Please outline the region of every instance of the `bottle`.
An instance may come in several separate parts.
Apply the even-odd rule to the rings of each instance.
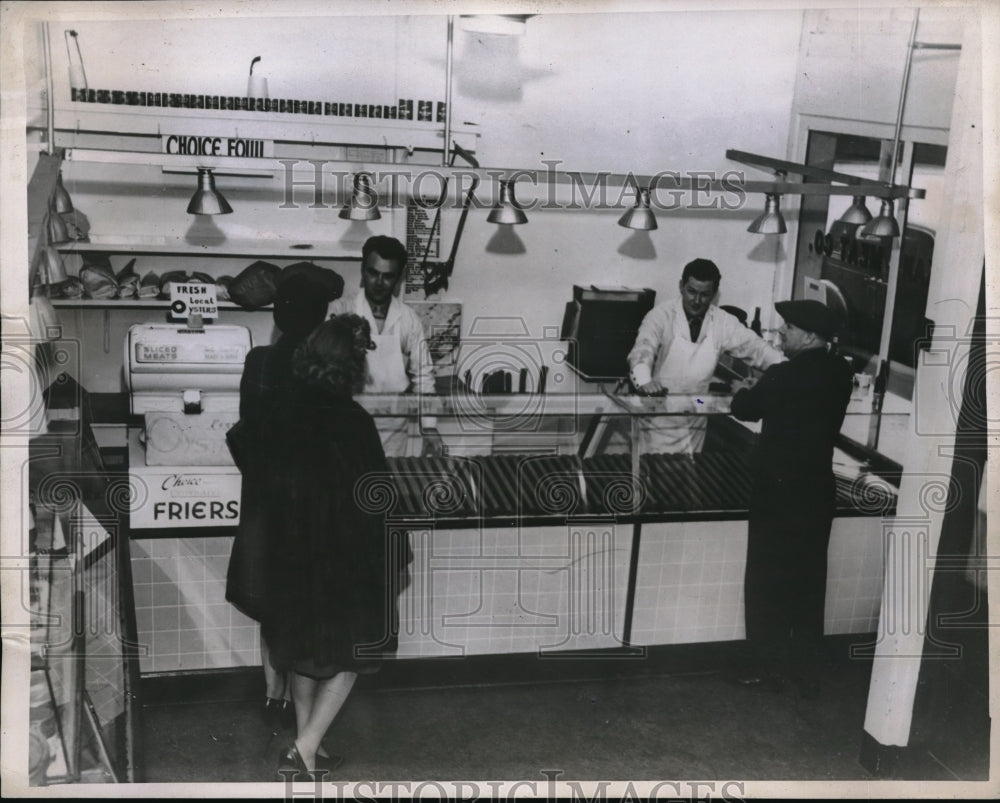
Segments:
[[[762,336],[762,329],[760,313],[761,311],[760,307],[756,307],[750,327],[753,332],[759,337]]]

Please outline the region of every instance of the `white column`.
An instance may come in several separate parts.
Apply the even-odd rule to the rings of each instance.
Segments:
[[[983,25],[972,8],[965,28],[949,138],[944,195],[947,201],[936,242],[926,315],[937,323],[931,348],[919,356],[912,414],[896,517],[885,527],[886,563],[879,629],[864,728],[882,746],[906,746],[909,739],[928,611],[927,607],[949,483],[956,424],[961,404],[972,323],[975,314],[984,259],[984,125],[983,102],[983,55],[982,32],[994,30],[995,10],[983,6]],[[995,92],[994,59],[986,59],[988,91]]]

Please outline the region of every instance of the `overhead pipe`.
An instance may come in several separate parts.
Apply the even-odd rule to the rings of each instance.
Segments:
[[[585,185],[603,182],[610,187],[620,187],[637,183],[651,190],[713,192],[779,193],[787,195],[855,196],[859,194],[892,198],[925,198],[925,189],[902,186],[886,187],[884,183],[875,180],[853,185],[842,185],[770,180],[748,181],[737,178],[709,179],[700,176],[682,177],[678,171],[665,171],[657,175],[644,174],[555,170],[530,170],[515,168],[462,167],[411,165],[415,173],[433,169],[448,179],[456,174],[463,176],[475,175],[481,182],[503,180],[525,182],[537,187],[552,185]],[[289,161],[296,163],[300,160],[217,156],[196,156],[142,151],[122,151],[80,148],[67,148],[64,155],[66,161],[81,162],[144,165],[171,170],[189,170],[200,167],[218,170],[282,170]],[[358,166],[356,162],[330,160],[323,163],[334,169],[341,164],[347,174],[357,172]],[[380,170],[397,171],[400,165],[373,164],[365,170],[376,175]],[[306,167],[309,162],[301,160]]]
[[[54,134],[54,85],[51,44],[50,29],[50,23],[46,21],[43,25],[43,48],[46,76],[46,84],[47,140],[47,152],[51,155],[55,153]]]
[[[450,154],[452,122],[452,97],[454,34],[454,15],[448,15],[447,20],[446,65],[444,138],[442,166],[449,166],[451,162]]]
[[[907,49],[907,55],[902,80],[895,127],[892,154],[892,160],[889,183],[890,187],[894,184],[897,168],[898,149],[900,140],[906,98],[912,63],[912,59],[919,19],[920,9],[916,8],[914,14]]]

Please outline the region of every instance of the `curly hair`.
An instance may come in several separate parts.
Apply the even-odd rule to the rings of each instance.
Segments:
[[[405,245],[396,238],[383,235],[368,237],[362,248],[362,267],[366,262],[367,258],[371,253],[375,253],[383,259],[396,262],[401,274],[406,265],[408,256]]]
[[[365,359],[368,350],[374,348],[370,335],[370,326],[367,320],[360,316],[352,314],[344,314],[330,318],[313,331],[297,348],[293,357],[293,374],[308,385],[320,388],[335,396],[349,397],[361,389],[365,375]]]

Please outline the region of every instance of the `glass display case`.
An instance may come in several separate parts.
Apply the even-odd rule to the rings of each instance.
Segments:
[[[642,650],[645,646],[743,639],[742,597],[748,509],[753,481],[751,455],[759,425],[739,423],[729,413],[729,393],[643,397],[606,392],[571,394],[468,394],[462,388],[449,394],[423,397],[358,397],[374,417],[408,415],[416,439],[430,416],[446,446],[445,456],[390,456],[390,477],[374,478],[361,494],[386,515],[388,527],[407,534],[414,554],[410,584],[401,593],[400,658],[524,652],[561,657]],[[831,539],[827,621],[828,633],[867,633],[875,630],[881,593],[883,520],[895,511],[894,477],[879,474],[845,443],[833,456],[838,499]],[[663,418],[705,426],[704,447],[694,454],[644,452],[642,427]],[[871,426],[873,402],[871,389],[857,389],[844,425],[845,431]]]
[[[139,743],[138,670],[127,532],[127,475],[106,470],[93,434],[88,394],[70,376],[59,374],[45,393],[46,429],[31,439],[28,475],[27,541],[24,553],[29,567],[26,606],[30,620],[29,780],[32,785],[88,782],[101,783],[137,780]]]
[[[712,518],[746,518],[751,484],[750,456],[759,426],[740,422],[729,415],[730,394],[720,392],[650,397],[604,392],[568,394],[475,394],[459,389],[449,394],[418,396],[359,396],[358,401],[375,417],[407,417],[412,441],[407,456],[388,455],[395,483],[392,516],[437,519],[452,522],[516,518],[520,522],[578,515],[612,516],[620,520],[685,520]],[[833,462],[838,484],[838,512],[842,515],[887,515],[894,503],[891,480],[873,473],[872,466],[850,450],[851,437],[846,437]],[[642,436],[643,427],[668,419],[678,427],[704,428],[704,444],[699,451],[674,453],[652,452]],[[848,435],[872,425],[875,403],[871,387],[856,389],[841,431]],[[433,457],[419,456],[419,441],[429,419],[440,436],[446,454]],[[439,482],[429,492],[427,483],[435,476]],[[873,504],[875,493],[883,497],[880,505]]]

